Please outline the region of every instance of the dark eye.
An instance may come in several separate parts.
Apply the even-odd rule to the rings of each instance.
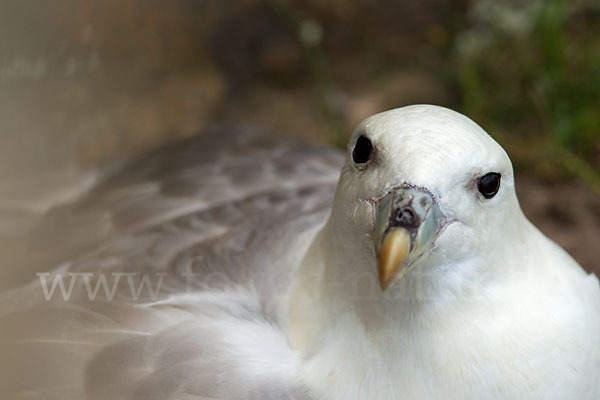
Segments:
[[[353,161],[358,164],[362,164],[367,162],[370,158],[373,146],[370,140],[364,136],[360,136],[357,140],[354,148],[352,153]]]
[[[481,194],[487,199],[489,199],[495,196],[499,190],[501,178],[501,174],[493,172],[492,173],[488,173],[480,178],[478,185],[478,189]]]

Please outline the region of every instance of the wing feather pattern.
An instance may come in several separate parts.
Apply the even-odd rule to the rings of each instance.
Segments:
[[[19,259],[22,281],[0,295],[0,392],[14,399],[304,399],[304,392],[294,380],[297,357],[288,347],[281,330],[285,322],[279,307],[290,282],[291,275],[314,234],[328,214],[342,160],[340,153],[266,135],[258,130],[218,127],[198,136],[140,158],[103,179],[76,200],[51,209],[29,230],[27,247]]]

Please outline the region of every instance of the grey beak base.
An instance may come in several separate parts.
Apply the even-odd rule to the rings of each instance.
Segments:
[[[383,244],[387,236],[394,230],[403,229],[407,231],[410,236],[410,250],[402,270],[406,271],[422,256],[431,249],[436,236],[444,222],[444,218],[434,197],[427,189],[405,185],[393,188],[381,198],[375,200],[376,212],[375,231],[373,237],[376,256],[380,258]]]

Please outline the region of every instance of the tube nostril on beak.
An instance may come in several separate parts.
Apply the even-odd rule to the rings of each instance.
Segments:
[[[397,214],[395,220],[395,225],[406,227],[413,227],[418,226],[419,222],[419,218],[411,207],[405,206],[400,209]]]

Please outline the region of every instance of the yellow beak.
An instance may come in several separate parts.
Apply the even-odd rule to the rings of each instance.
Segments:
[[[404,268],[410,251],[411,241],[409,232],[403,228],[396,228],[386,236],[381,248],[378,260],[378,271],[380,286],[384,291],[390,284],[401,272]]]
[[[432,250],[434,241],[443,226],[447,223],[447,219],[442,213],[432,193],[424,188],[405,185],[390,189],[383,197],[374,200],[376,208],[374,230],[372,237],[377,261],[378,276],[381,287],[384,291],[413,268],[423,256]]]

